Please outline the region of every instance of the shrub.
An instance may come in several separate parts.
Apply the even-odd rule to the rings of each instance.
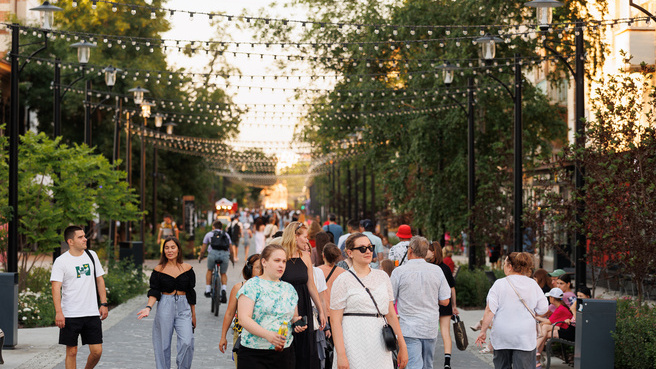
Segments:
[[[54,325],[55,313],[52,298],[52,293],[51,288],[45,288],[40,291],[32,291],[29,287],[27,289],[19,293],[18,314],[19,323],[22,327],[27,328],[49,326]]]
[[[615,349],[615,368],[623,369],[626,368],[656,368],[656,307],[651,307],[647,304],[641,304],[630,298],[622,298],[617,300],[617,314],[616,329],[612,336],[616,342]]]
[[[473,271],[469,270],[467,265],[462,265],[459,270],[456,277],[456,293],[458,306],[467,307],[476,307],[478,308],[485,307],[486,303],[486,299],[488,291],[491,286],[483,270],[477,269]]]
[[[145,293],[147,285],[146,276],[141,268],[135,268],[131,261],[125,259],[124,261],[114,262],[107,268],[104,278],[107,291],[107,297],[109,305],[117,305],[124,302],[137,295]]]

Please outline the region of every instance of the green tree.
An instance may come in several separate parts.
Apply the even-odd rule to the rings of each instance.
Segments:
[[[21,138],[19,149],[19,245],[20,287],[24,287],[28,273],[37,261],[52,253],[62,240],[61,232],[67,226],[73,224],[84,224],[97,216],[123,221],[133,221],[139,219],[138,202],[133,190],[129,189],[125,181],[126,173],[118,170],[102,156],[95,153],[85,145],[70,146],[48,138],[43,132],[37,135],[30,132]],[[0,198],[7,199],[7,172],[5,166],[0,176],[4,183],[0,188]],[[2,153],[6,150],[6,141],[0,141]],[[3,207],[2,218],[6,219],[7,213]]]

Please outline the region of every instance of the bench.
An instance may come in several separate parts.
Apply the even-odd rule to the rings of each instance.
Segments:
[[[575,341],[571,341],[558,337],[553,337],[555,328],[557,324],[566,322],[560,321],[553,323],[552,327],[552,331],[551,338],[547,341],[545,345],[546,357],[546,361],[544,369],[549,369],[550,367],[552,357],[556,357],[563,360],[567,364],[572,367],[573,365]],[[552,345],[555,343],[559,343],[560,349],[554,351]]]

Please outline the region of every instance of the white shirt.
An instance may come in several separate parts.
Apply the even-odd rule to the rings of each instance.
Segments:
[[[345,242],[347,238],[352,234],[348,233],[340,236],[339,240],[337,245],[341,251],[344,251],[345,246]]]
[[[66,252],[55,260],[52,269],[50,281],[62,282],[62,297],[61,304],[63,315],[68,318],[94,316],[100,316],[97,300],[96,283],[94,277],[94,264],[85,251],[81,256],[72,256],[70,252]],[[96,277],[104,276],[105,273],[95,252],[89,250],[95,261],[96,271]]]
[[[403,265],[394,269],[391,276],[391,282],[399,314],[399,320],[404,337],[409,337],[423,339],[437,339],[439,328],[439,312],[438,308],[440,300],[445,300],[451,298],[451,291],[443,271],[439,266],[427,262],[423,259],[405,260]]]
[[[408,260],[406,255],[409,243],[409,241],[400,241],[400,242],[393,246],[390,250],[388,258],[393,261],[398,260],[399,262],[399,266],[404,264]],[[405,254],[405,258],[402,263],[401,261],[403,258]]]
[[[491,344],[496,349],[510,349],[528,351],[535,349],[537,345],[536,334],[536,321],[518,297],[517,293],[523,298],[529,308],[537,315],[545,314],[549,306],[543,292],[534,279],[520,275],[512,275],[496,280],[488,292],[487,303],[494,316],[491,332]],[[509,283],[509,279],[517,291],[516,293]]]

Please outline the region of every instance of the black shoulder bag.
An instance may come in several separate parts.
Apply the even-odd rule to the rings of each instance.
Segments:
[[[336,264],[331,270],[327,277],[325,279],[327,283],[328,281],[334,272],[337,266]]]
[[[352,274],[365,289],[365,290],[369,295],[372,300],[377,311],[377,314],[370,314],[373,316],[381,317],[385,320],[385,324],[382,329],[383,338],[385,343],[386,349],[389,351],[393,351],[398,350],[398,343],[396,335],[394,333],[392,327],[388,323],[384,315],[381,314],[376,302],[373,296],[370,291],[361,281],[354,272],[349,269],[348,271]],[[363,314],[357,314],[353,313],[356,315],[365,315]],[[347,313],[343,315],[349,315]]]
[[[94,275],[94,279],[96,295],[97,295],[97,303],[99,307],[101,303],[100,298],[99,291],[98,293],[97,274],[95,260],[92,255],[88,249],[85,249],[85,251],[88,256],[91,260],[93,265]]]

